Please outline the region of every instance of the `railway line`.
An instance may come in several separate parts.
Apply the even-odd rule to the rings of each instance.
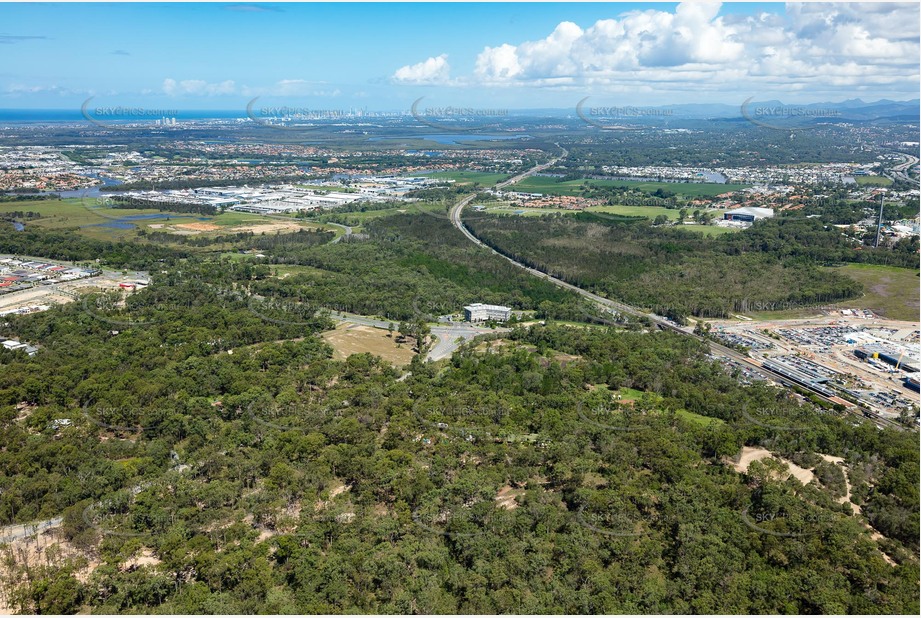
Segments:
[[[832,405],[839,403],[824,393],[808,385],[798,383],[783,375],[761,365],[741,352],[705,338],[684,327],[630,305],[603,297],[524,264],[486,244],[473,234],[464,224],[461,218],[463,210],[475,199],[476,195],[471,194],[458,201],[452,208],[449,215],[452,224],[471,242],[492,252],[532,275],[560,287],[574,292],[604,308],[633,316],[647,319],[660,329],[675,332],[708,344],[713,355],[731,360],[754,369],[789,388],[798,388],[807,391],[821,400]],[[496,185],[497,190],[503,188],[550,167],[569,154],[565,148],[559,147],[564,151],[561,155],[544,164],[532,168]],[[903,429],[899,424],[869,410],[858,408],[859,412],[854,413],[874,420],[877,424],[895,429]]]

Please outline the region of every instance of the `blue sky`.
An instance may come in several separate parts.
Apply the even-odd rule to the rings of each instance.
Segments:
[[[238,109],[258,95],[261,105],[284,105],[326,109],[400,110],[425,95],[426,105],[507,108],[570,107],[583,97],[629,105],[699,102],[737,104],[750,96],[796,103],[850,99],[917,98],[919,87],[918,3],[872,5],[690,2],[678,3],[288,4],[78,4],[0,4],[0,108],[74,108],[93,95],[95,105],[126,105],[186,109]]]

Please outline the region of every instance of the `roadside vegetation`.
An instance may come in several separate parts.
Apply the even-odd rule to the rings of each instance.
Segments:
[[[482,216],[469,219],[468,226],[488,245],[528,265],[604,295],[680,320],[691,315],[702,317],[725,317],[753,305],[790,309],[859,298],[864,286],[853,278],[819,267],[851,262],[897,265],[906,268],[917,268],[917,239],[903,241],[890,250],[855,246],[837,232],[816,220],[780,217],[763,221],[744,232],[707,238],[675,228],[653,226],[647,221],[629,221],[605,218],[604,214],[585,213],[569,216],[550,214],[542,217]]]

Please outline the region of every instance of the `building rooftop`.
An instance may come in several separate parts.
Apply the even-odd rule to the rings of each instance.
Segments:
[[[742,207],[732,210],[726,211],[726,215],[741,214],[764,218],[766,217],[774,217],[774,210],[769,208],[753,207]]]
[[[480,303],[472,303],[472,304],[465,306],[464,309],[471,310],[481,309],[488,310],[505,311],[509,311],[512,309],[510,307],[495,305]]]

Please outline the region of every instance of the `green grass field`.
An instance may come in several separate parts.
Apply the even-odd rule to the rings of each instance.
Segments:
[[[170,218],[170,213],[161,213],[154,209],[127,209],[115,211],[109,208],[97,208],[95,200],[89,199],[83,201],[77,197],[61,200],[41,200],[0,203],[0,213],[19,211],[38,212],[42,218],[25,220],[26,229],[33,226],[49,229],[79,228],[82,235],[99,240],[117,240],[135,236],[138,229],[120,229],[109,227],[97,227],[118,217],[157,214],[163,216],[138,221],[139,225],[166,223]],[[195,221],[191,216],[187,221]],[[171,219],[176,220],[176,214]]]
[[[675,413],[679,418],[702,427],[716,426],[725,424],[724,420],[705,416],[682,409],[678,409]],[[631,388],[623,387],[616,392],[625,400],[631,400],[635,401],[647,393]],[[661,400],[660,396],[650,393],[656,401]]]
[[[677,221],[679,214],[679,210],[660,207],[615,205],[611,206],[595,206],[584,209],[586,212],[603,213],[628,217],[644,217],[652,219],[664,214],[670,221]],[[575,211],[551,208],[532,208],[511,206],[503,202],[491,202],[478,205],[486,206],[485,212],[489,214],[512,214],[531,217],[555,213],[573,214]],[[680,226],[680,229],[702,233],[709,236],[731,233],[738,230],[730,228],[723,228],[695,224]]]
[[[399,214],[420,211],[421,206],[410,208],[406,206],[401,207],[367,211],[363,212],[356,212],[340,213],[333,215],[320,215],[315,219],[322,222],[328,220],[333,216],[336,220],[340,217],[345,218],[351,222],[355,222],[355,225],[360,225],[370,220]]]
[[[685,420],[703,427],[724,425],[726,423],[722,419],[700,415],[683,409],[676,410],[676,416]]]
[[[480,211],[487,214],[495,214],[514,215],[532,217],[563,212],[568,212],[557,209],[542,208],[528,208],[512,206],[502,203],[479,204],[486,207],[486,211]],[[477,211],[472,211],[471,216],[476,216]]]
[[[402,214],[436,213],[447,217],[447,205],[436,203],[409,202],[396,204],[393,208],[370,210],[363,212],[335,212],[323,214],[309,220],[318,222],[346,220],[355,233],[360,231],[357,227],[365,225],[372,220]]]
[[[542,176],[531,176],[513,185],[509,188],[516,191],[560,195],[581,195],[583,185],[592,185],[600,187],[625,187],[650,193],[660,189],[673,192],[677,194],[689,197],[714,196],[743,189],[748,185],[705,183],[676,183],[586,179],[574,180],[560,182],[557,178]]]
[[[641,397],[645,392],[627,387],[622,387],[615,392],[624,399],[631,400],[635,400]]]
[[[870,175],[871,176],[855,176],[854,178],[857,184],[863,186],[876,186],[887,187],[892,184],[892,180],[887,177]]]
[[[531,208],[509,205],[505,203],[491,203],[489,204],[480,204],[486,206],[486,210],[480,213],[500,215],[513,215],[527,217],[536,217],[554,214],[560,214],[569,216],[573,215],[578,211],[567,210],[556,208]],[[609,210],[597,211],[610,214],[612,219],[620,219],[617,215],[630,217],[643,216],[655,216],[656,213],[651,215],[647,213],[630,214],[618,213],[615,207],[604,207]],[[473,211],[467,218],[474,217],[478,215],[477,211]]]
[[[223,229],[201,233],[206,236],[233,233],[233,227],[275,223],[296,220],[288,217],[268,217],[260,215],[230,211],[211,217],[205,217],[192,213],[176,213],[164,212],[154,209],[115,209],[97,206],[95,199],[70,198],[62,200],[34,200],[4,203],[0,203],[0,213],[22,211],[39,213],[42,218],[24,220],[27,229],[32,226],[47,229],[67,229],[78,228],[81,235],[98,240],[124,240],[136,238],[139,230],[172,232],[160,226],[182,223],[206,223],[218,226]],[[138,215],[157,215],[140,220],[128,220],[134,227],[123,229],[103,225],[118,219]],[[303,224],[310,227],[336,228],[319,224]]]
[[[844,266],[827,268],[859,281],[864,285],[865,293],[860,298],[827,305],[826,307],[845,309],[850,308],[868,309],[879,315],[889,319],[917,322],[919,315],[919,271],[894,267],[862,264],[849,264]],[[799,319],[815,316],[821,313],[818,306],[771,312],[751,312],[743,314],[756,320],[769,321],[787,319]]]
[[[50,228],[62,228],[97,224],[105,222],[109,219],[94,212],[97,203],[91,199],[84,201],[78,198],[71,198],[62,200],[51,199],[45,200],[34,200],[0,203],[0,213],[20,211],[38,212],[43,218],[26,221],[26,225],[37,225]],[[123,211],[126,215],[150,214],[158,212],[154,209],[127,209]],[[112,209],[106,208],[100,208],[108,215],[112,213]]]
[[[652,206],[637,206],[614,205],[610,206],[594,206],[584,209],[589,212],[607,213],[624,216],[639,216],[653,219],[660,215],[664,215],[671,221],[677,220],[679,215],[679,210]]]
[[[61,200],[41,200],[0,203],[0,213],[19,211],[39,212],[43,218],[26,221],[26,225],[35,225],[48,228],[64,228],[96,225],[120,218],[140,215],[157,214],[162,216],[133,222],[137,225],[159,224],[167,220],[177,221],[187,219],[191,222],[203,217],[193,213],[179,213],[161,212],[156,209],[116,209],[97,206],[95,200],[89,199],[83,201],[77,197]],[[222,226],[248,225],[270,221],[266,216],[231,211],[208,218],[207,222]]]
[[[919,281],[918,270],[884,266],[857,264],[850,264],[830,269],[861,282],[865,288],[865,295],[860,298],[835,304],[834,307],[847,308],[860,308],[869,309],[886,318],[911,321],[918,321],[919,313]]]

